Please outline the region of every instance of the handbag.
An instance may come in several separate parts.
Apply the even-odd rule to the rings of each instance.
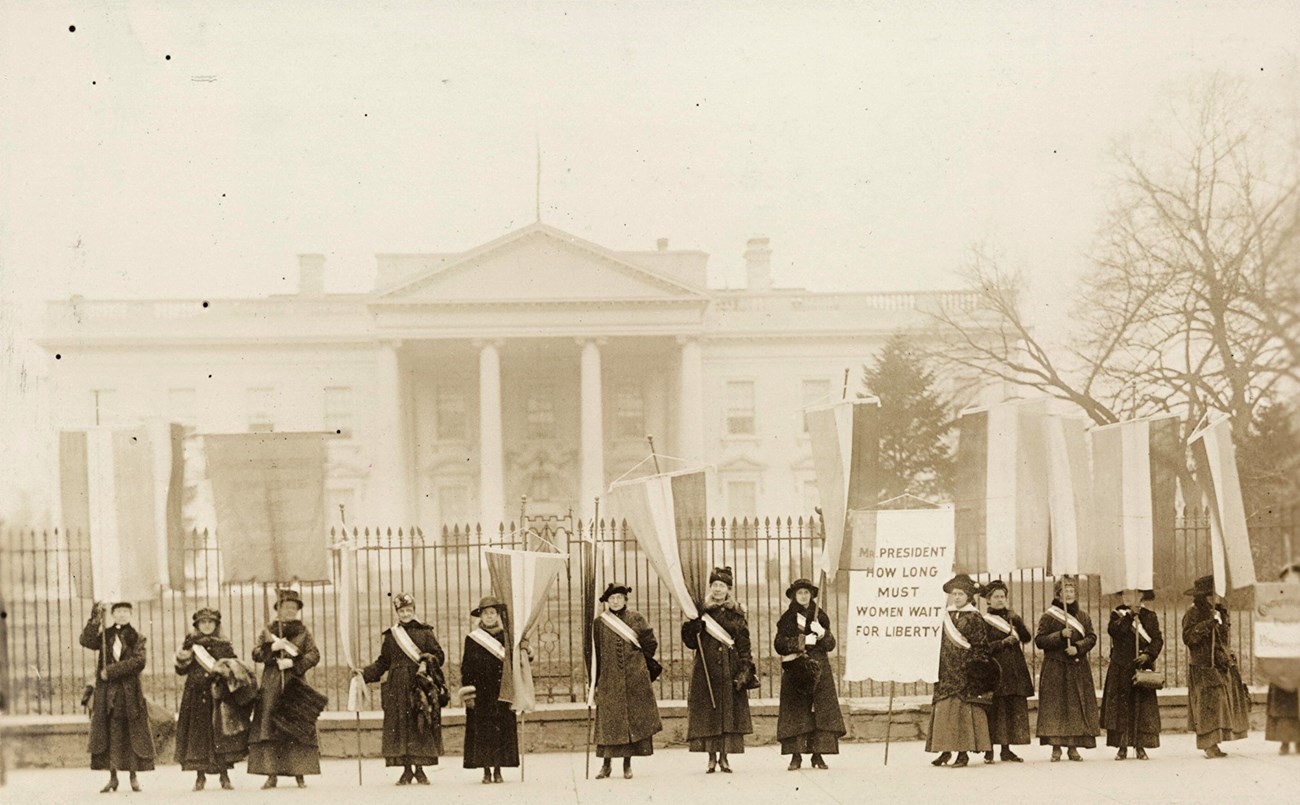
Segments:
[[[1163,671],[1140,669],[1135,669],[1133,679],[1133,687],[1154,690],[1160,690],[1164,688],[1165,684],[1165,675]]]

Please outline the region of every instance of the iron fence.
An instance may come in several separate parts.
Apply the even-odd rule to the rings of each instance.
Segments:
[[[10,714],[70,714],[78,712],[82,690],[94,668],[94,656],[77,642],[93,602],[78,596],[72,579],[90,568],[84,542],[59,533],[12,530],[0,534],[1,658],[5,658],[0,681]],[[433,625],[448,656],[448,680],[457,681],[469,611],[491,588],[482,552],[489,547],[527,547],[511,524],[492,533],[473,526],[444,528],[434,540],[421,531],[365,529],[349,532],[355,543],[353,637],[362,665],[377,656],[381,631],[391,623],[390,594],[413,592],[423,619]],[[540,524],[541,538],[569,556],[568,569],[550,592],[531,638],[539,701],[583,702],[585,679],[582,645],[583,539],[596,538],[599,584],[618,579],[633,587],[630,606],[644,614],[658,636],[664,672],[656,684],[660,700],[685,699],[693,657],[679,639],[682,617],[665,586],[658,581],[625,523],[603,521],[595,525],[552,519]],[[712,520],[706,535],[709,562],[734,567],[737,600],[745,607],[761,681],[758,697],[778,696],[780,660],[771,646],[776,622],[787,605],[783,590],[794,577],[812,577],[822,538],[813,517]],[[186,581],[182,591],[165,591],[135,609],[134,624],[148,639],[148,664],[141,681],[148,697],[175,709],[182,685],[173,672],[172,656],[184,638],[193,610],[213,605],[223,612],[223,629],[241,656],[248,657],[259,631],[272,616],[273,585],[222,583],[222,552],[214,533],[194,531],[186,548]],[[322,649],[322,662],[312,674],[313,683],[329,695],[331,708],[344,707],[349,672],[338,636],[341,531],[331,530],[333,581],[303,584],[304,618]],[[1153,603],[1167,638],[1161,662],[1172,687],[1185,685],[1186,651],[1180,639],[1180,620],[1188,602],[1176,589]],[[1251,534],[1262,576],[1268,579],[1295,532],[1293,512],[1255,515]],[[1051,599],[1051,579],[1038,571],[1022,571],[1009,578],[1013,608],[1024,616],[1031,630]],[[1179,577],[1189,577],[1208,562],[1208,529],[1202,516],[1183,516],[1177,526]],[[1101,639],[1092,664],[1100,688],[1110,647],[1106,627],[1113,598],[1101,594],[1097,578],[1082,582],[1079,602],[1090,614]],[[1234,645],[1249,683],[1256,679],[1251,650],[1250,601],[1234,596]],[[844,573],[824,588],[820,599],[836,630],[844,630],[848,608],[848,577]],[[888,683],[869,681],[841,684],[841,695],[852,698],[888,695]],[[927,694],[931,687],[921,682],[897,685],[898,695]],[[1031,644],[1026,653],[1035,675],[1042,655]],[[832,658],[842,675],[843,656]]]

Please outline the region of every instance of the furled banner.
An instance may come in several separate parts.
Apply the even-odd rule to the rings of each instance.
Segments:
[[[1253,655],[1258,668],[1269,682],[1289,691],[1295,691],[1300,684],[1300,585],[1283,583],[1256,583],[1255,588],[1255,611],[1253,621]]]
[[[879,464],[880,434],[878,399],[871,398],[845,401],[804,409],[825,529],[825,544],[817,566],[832,580],[845,560],[845,547],[850,538],[845,533],[851,530],[850,512],[870,508],[879,502],[882,486]]]
[[[484,550],[494,594],[507,604],[506,625],[510,635],[506,659],[512,673],[503,676],[500,699],[512,703],[515,712],[526,713],[537,709],[530,664],[526,654],[520,650],[520,644],[540,614],[547,594],[567,563],[567,556],[558,553],[489,548]]]
[[[686,618],[693,619],[699,616],[699,604],[703,601],[709,569],[706,565],[705,539],[707,535],[706,474],[705,469],[691,469],[616,482],[611,485],[608,494],[612,511],[627,521],[639,547],[659,578],[664,582]]]
[[[849,570],[849,614],[844,638],[840,644],[846,656],[845,681],[936,682],[941,629],[946,596],[942,588],[952,572],[954,537],[954,510],[950,507],[916,510],[887,510],[855,513],[854,536],[861,533],[858,526],[874,521],[874,565],[868,570]]]
[[[1179,421],[1175,414],[1096,427],[1091,432],[1095,515],[1092,545],[1105,594],[1128,589],[1168,589],[1173,579],[1164,577],[1176,568],[1174,539],[1176,479],[1185,454],[1179,434]]]
[[[204,436],[208,476],[211,481],[224,580],[228,583],[310,581],[329,581],[330,575],[324,505],[325,441],[322,433],[246,433]]]
[[[965,412],[960,416],[955,472],[956,500],[955,527],[955,568],[958,572],[1002,574],[1025,568],[1047,567],[1050,511],[1048,484],[1048,452],[1043,417],[1036,406],[1010,402]]]
[[[1256,579],[1233,443],[1230,419],[1225,415],[1217,415],[1203,428],[1195,432],[1189,441],[1194,460],[1195,477],[1209,513],[1211,540],[1211,553],[1216,590],[1219,595],[1226,595],[1229,589],[1239,589],[1253,585]]]
[[[100,427],[60,433],[61,496],[64,526],[73,553],[89,552],[90,568],[71,568],[78,596],[105,601],[143,601],[152,599],[161,588],[183,585],[183,528],[180,516],[183,491],[183,464],[180,426],[157,425],[121,428]]]

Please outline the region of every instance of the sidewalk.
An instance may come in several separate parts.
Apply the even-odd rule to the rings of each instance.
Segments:
[[[232,776],[236,791],[223,792],[210,777],[208,791],[191,795],[192,775],[169,765],[141,775],[144,792],[130,793],[124,774],[120,791],[112,796],[97,794],[107,774],[85,770],[12,770],[0,797],[7,805],[110,803],[124,799],[133,805],[187,801],[235,805],[243,803],[481,803],[485,805],[531,798],[548,803],[679,803],[707,796],[709,802],[805,802],[974,803],[1030,801],[1065,805],[1069,803],[1228,803],[1293,801],[1300,787],[1300,755],[1282,756],[1257,732],[1248,739],[1223,745],[1230,758],[1212,761],[1203,758],[1190,734],[1164,735],[1150,762],[1113,761],[1113,750],[1104,747],[1084,752],[1085,763],[1050,763],[1046,747],[1021,747],[1026,763],[985,766],[979,758],[967,769],[932,768],[920,742],[892,744],[889,767],[883,767],[883,743],[844,744],[840,755],[829,757],[830,771],[785,771],[786,759],[773,747],[757,747],[733,758],[734,775],[704,774],[705,757],[674,748],[634,762],[635,779],[622,780],[617,760],[613,779],[585,781],[583,754],[536,754],[526,758],[527,783],[519,783],[519,769],[505,770],[506,784],[484,786],[477,770],[460,769],[460,756],[451,757],[431,772],[432,786],[394,787],[397,774],[375,759],[363,762],[364,786],[358,788],[356,761],[325,760],[321,776],[308,778],[308,789],[296,790],[291,777],[276,791],[260,791],[261,778],[245,774],[241,763]],[[593,776],[600,763],[592,757]]]

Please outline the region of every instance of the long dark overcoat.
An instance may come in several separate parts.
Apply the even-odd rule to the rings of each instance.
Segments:
[[[465,735],[463,768],[517,767],[519,763],[518,738],[515,714],[510,703],[499,700],[504,663],[468,636],[465,640],[461,668],[461,686],[475,686],[475,706],[466,709]],[[504,644],[504,631],[493,636]]]
[[[803,652],[821,668],[814,685],[810,690],[805,675],[783,663],[777,729],[778,741],[818,731],[831,733],[838,737],[844,735],[846,731],[838,699],[833,670],[828,655],[837,645],[828,616],[822,608],[818,607],[816,620],[826,632],[809,647],[804,640],[811,631],[808,609],[792,602],[779,619],[773,644],[777,655],[786,656]],[[801,629],[798,623],[798,615],[804,615],[806,626]]]
[[[97,651],[96,678],[91,714],[91,724],[88,747],[92,757],[91,768],[99,771],[114,767],[113,758],[121,758],[127,748],[110,746],[110,713],[126,712],[130,749],[134,757],[134,769],[153,770],[155,752],[147,706],[140,683],[140,676],[146,666],[147,654],[147,639],[129,625],[123,627],[109,626],[101,633],[101,621],[93,615],[82,631],[79,642],[85,648]],[[119,660],[114,660],[112,653],[115,638],[120,635],[123,647]],[[107,680],[100,678],[100,670],[107,671]]]
[[[1158,747],[1161,724],[1158,700],[1155,689],[1133,687],[1134,669],[1152,670],[1164,646],[1158,615],[1142,606],[1136,616],[1151,640],[1141,637],[1134,627],[1133,611],[1126,608],[1112,611],[1108,626],[1111,648],[1102,701],[1102,725],[1107,731],[1107,742],[1109,746],[1125,747],[1134,745],[1134,737],[1129,725],[1132,708],[1136,707],[1137,745],[1144,748]],[[1136,657],[1139,652],[1146,657],[1143,663],[1137,664]]]
[[[263,665],[260,694],[257,701],[248,740],[250,753],[249,772],[257,774],[319,774],[319,753],[315,722],[303,726],[312,739],[307,744],[288,737],[274,727],[273,718],[284,688],[291,676],[304,680],[308,671],[320,662],[320,652],[309,629],[300,620],[283,621],[283,635],[299,652],[291,667],[281,672],[276,662],[285,652],[273,649],[270,636],[281,636],[281,621],[272,621],[261,635],[261,640],[252,653],[253,660]],[[266,764],[273,759],[274,769]]]
[[[196,658],[183,662],[177,661],[175,671],[185,679],[178,715],[176,737],[175,760],[184,770],[213,773],[229,769],[246,754],[246,730],[242,730],[235,736],[227,737],[222,733],[219,706],[213,696],[213,684],[221,680],[219,675],[205,671]],[[192,651],[194,645],[201,645],[217,660],[232,659],[237,656],[230,642],[214,634],[206,636],[191,632],[184,640],[182,648]]]
[[[595,743],[599,746],[621,746],[637,743],[653,736],[663,729],[646,661],[646,656],[653,657],[657,651],[657,638],[643,615],[624,609],[611,615],[619,618],[635,632],[640,645],[639,649],[620,636],[600,618],[596,618],[595,633],[597,656],[596,716]]]
[[[390,628],[383,631],[380,652],[375,662],[363,668],[362,674],[366,683],[373,683],[388,675],[381,685],[381,706],[384,712],[382,746],[381,751],[389,766],[434,765],[443,752],[441,730],[441,712],[436,696],[424,696],[416,682],[420,664],[412,660],[399,646]],[[431,626],[414,620],[402,626],[418,649],[428,677],[440,676],[445,655]]]
[[[1100,734],[1098,703],[1088,655],[1098,642],[1089,614],[1075,603],[1068,604],[1068,612],[1085,628],[1082,635],[1072,628],[1068,641],[1060,634],[1067,626],[1047,612],[1039,620],[1035,643],[1043,653],[1043,664],[1040,672],[1037,732],[1041,744],[1091,748],[1096,746],[1095,737]],[[1073,645],[1078,652],[1072,656],[1066,652],[1067,645]],[[1051,605],[1060,607],[1062,602],[1054,600]]]
[[[736,603],[728,601],[721,605],[708,606],[704,608],[732,638],[735,647],[728,647],[709,635],[700,619],[684,622],[681,629],[682,640],[688,649],[697,650],[688,697],[688,741],[700,741],[725,735],[745,735],[753,732],[747,690],[736,690],[735,680],[744,676],[747,666],[752,660],[750,636],[746,616]],[[711,683],[716,706],[710,700],[709,687]]]
[[[992,657],[1001,669],[998,686],[994,692],[994,696],[1008,696],[1029,697],[1034,694],[1034,683],[1024,655],[1023,645],[1028,643],[1033,637],[1019,614],[1006,610],[998,610],[990,608],[988,614],[998,616],[1009,622],[1014,632],[1009,636],[990,624],[986,629]]]
[[[1197,598],[1184,615],[1182,626],[1183,643],[1188,647],[1189,661],[1189,726],[1197,735],[1198,748],[1207,749],[1221,741],[1245,738],[1249,727],[1248,696],[1230,649],[1230,615],[1226,608],[1212,606],[1204,598]],[[1219,614],[1219,621],[1214,620],[1216,610]]]

